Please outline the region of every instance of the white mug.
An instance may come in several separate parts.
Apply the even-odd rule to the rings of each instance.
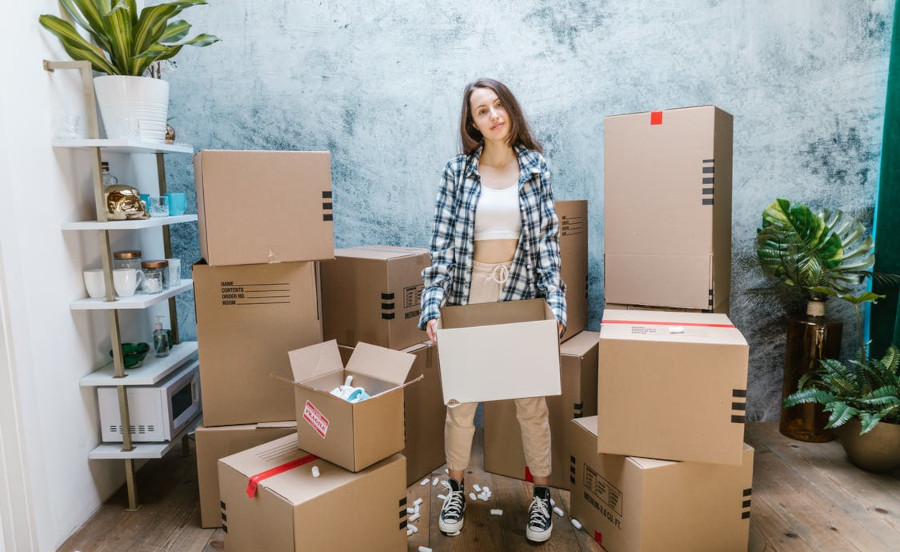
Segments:
[[[86,289],[90,298],[102,298],[106,296],[106,290],[103,269],[99,268],[92,268],[83,270],[83,278]]]
[[[113,270],[113,279],[116,292],[119,297],[129,297],[134,295],[138,286],[143,279],[143,272],[137,270],[132,268],[121,268]]]

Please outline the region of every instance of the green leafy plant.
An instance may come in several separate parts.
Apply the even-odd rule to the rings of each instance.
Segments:
[[[134,0],[59,0],[74,22],[88,33],[92,43],[79,34],[71,23],[53,15],[45,14],[39,17],[40,24],[60,39],[64,49],[73,59],[88,61],[96,71],[111,75],[142,76],[155,63],[171,59],[186,45],[201,47],[210,45],[220,40],[215,35],[201,34],[183,42],[179,42],[189,34],[191,25],[182,19],[172,20],[185,9],[193,6],[207,4],[206,0],[177,0],[146,7],[139,12]]]
[[[803,293],[809,300],[823,300],[830,295],[836,296],[849,294],[868,276],[873,275],[869,270],[874,265],[873,242],[860,222],[839,210],[825,210],[817,214],[804,204],[791,204],[787,199],[777,199],[763,211],[762,225],[757,231],[757,253],[760,264],[766,273],[779,278],[788,286]]]

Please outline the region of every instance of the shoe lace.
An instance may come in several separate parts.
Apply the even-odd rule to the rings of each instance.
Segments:
[[[464,498],[463,491],[450,491],[442,507],[441,512],[443,518],[458,519],[462,516],[463,500]]]
[[[549,517],[548,501],[544,500],[537,496],[534,496],[529,510],[529,525],[534,526],[543,527]]]

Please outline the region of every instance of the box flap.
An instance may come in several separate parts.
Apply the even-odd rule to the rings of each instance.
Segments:
[[[560,353],[567,356],[582,357],[598,344],[600,335],[598,332],[586,331],[582,331],[560,345]]]
[[[548,319],[548,307],[544,298],[526,300],[506,301],[455,306],[446,306],[441,309],[440,328],[447,329],[483,326],[536,321]]]
[[[335,250],[335,257],[346,257],[381,260],[386,260],[405,257],[416,256],[429,253],[427,249],[406,247],[392,246],[373,245],[371,246],[363,246],[339,249]]]
[[[359,342],[354,350],[346,367],[348,372],[362,374],[398,385],[402,385],[405,381],[409,371],[415,361],[415,355],[365,343]],[[338,355],[336,344],[334,353]]]
[[[288,353],[295,382],[301,383],[333,372],[344,371],[336,339],[287,352]]]
[[[741,333],[724,314],[710,313],[697,313],[606,309],[601,324],[600,340],[614,339],[706,343],[747,346],[747,342]]]

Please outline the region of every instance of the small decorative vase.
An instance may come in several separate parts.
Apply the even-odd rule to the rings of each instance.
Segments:
[[[873,429],[864,435],[860,435],[861,425],[857,418],[853,418],[840,428],[841,443],[851,463],[863,470],[874,472],[882,472],[889,471],[900,466],[900,425],[883,422],[878,423]]]
[[[787,325],[786,348],[782,399],[797,391],[799,379],[805,374],[813,372],[818,368],[820,359],[839,357],[842,328],[842,323],[825,320],[825,301],[809,300],[806,315],[791,317]],[[824,429],[829,417],[822,404],[808,403],[781,409],[780,432],[791,438],[808,442],[825,442],[833,440],[836,436],[833,431]]]

